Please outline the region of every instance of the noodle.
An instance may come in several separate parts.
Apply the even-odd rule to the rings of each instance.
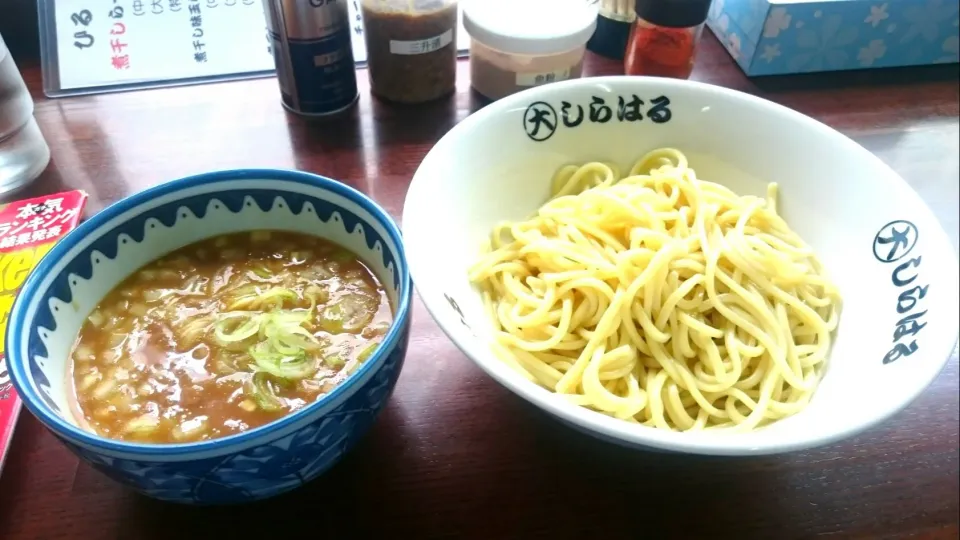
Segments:
[[[681,151],[665,148],[647,153],[623,178],[614,166],[597,162],[561,168],[552,182],[552,198],[529,220],[496,225],[489,249],[469,272],[469,280],[478,286],[494,328],[496,354],[526,378],[580,405],[620,419],[662,429],[686,431],[719,428],[749,431],[799,412],[808,403],[821,378],[841,305],[839,293],[813,252],[776,213],[777,184],[769,185],[767,199],[737,195],[719,184],[698,180]]]

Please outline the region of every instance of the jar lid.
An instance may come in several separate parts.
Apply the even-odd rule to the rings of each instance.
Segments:
[[[470,36],[487,46],[506,53],[534,55],[556,54],[584,46],[593,34],[596,26],[597,8],[584,0],[469,0],[462,2],[463,26]]]
[[[676,28],[687,28],[697,26],[706,21],[711,5],[711,0],[635,0],[635,11],[637,17],[655,25]]]

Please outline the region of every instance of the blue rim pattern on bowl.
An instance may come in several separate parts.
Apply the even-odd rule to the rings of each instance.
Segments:
[[[28,409],[70,446],[81,454],[102,453],[108,461],[132,456],[155,461],[181,462],[244,450],[295,436],[299,430],[313,428],[309,424],[324,420],[324,415],[345,408],[356,412],[373,408],[369,424],[388,396],[356,391],[376,377],[376,386],[391,391],[399,372],[408,336],[412,288],[398,228],[386,212],[359,192],[341,183],[316,175],[293,171],[247,169],[197,175],[150,188],[114,204],[82,224],[57,244],[28,277],[11,312],[6,339],[12,381]],[[271,423],[243,433],[209,441],[168,445],[150,445],[104,439],[84,431],[55,413],[59,408],[39,386],[47,379],[34,360],[47,354],[42,338],[56,328],[52,310],[58,309],[55,300],[68,305],[72,299],[71,275],[89,280],[93,272],[92,258],[116,258],[120,242],[143,240],[147,228],[159,224],[169,228],[176,222],[180,210],[202,218],[210,204],[220,203],[235,215],[246,205],[256,204],[262,212],[268,211],[277,201],[286,202],[289,211],[296,215],[306,211],[325,222],[342,218],[341,226],[349,233],[359,226],[370,249],[380,242],[384,266],[393,268],[392,276],[396,293],[395,320],[376,353],[343,383],[318,401]],[[331,193],[359,206],[387,235],[386,240],[360,217],[333,203],[307,194],[261,188],[231,189],[230,184],[239,181],[279,181]],[[201,195],[188,196],[150,207],[151,201],[192,189],[209,189]],[[139,212],[108,230],[99,230],[129,212]],[[48,276],[64,256],[69,258],[53,279]],[[387,247],[392,245],[399,259],[394,261]],[[223,191],[208,190],[223,185]],[[103,461],[101,468],[113,466]]]
[[[173,462],[115,458],[85,449],[58,435],[60,441],[103,474],[120,483],[154,498],[171,502],[205,505],[235,504],[269,498],[296,488],[318,476],[335,465],[372,426],[377,414],[386,404],[401,372],[407,345],[408,325],[404,328],[402,341],[390,353],[384,364],[373,376],[373,380],[334,409],[288,435],[237,453],[190,461]]]

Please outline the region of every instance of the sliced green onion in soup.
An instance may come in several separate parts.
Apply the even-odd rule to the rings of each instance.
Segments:
[[[328,288],[314,284],[310,284],[304,291],[304,296],[311,300],[314,304],[326,303],[329,299],[329,292]]]
[[[264,265],[260,266],[256,266],[250,269],[251,273],[258,278],[263,279],[269,279],[274,277],[272,272]]]
[[[229,289],[225,299],[226,303],[225,306],[227,311],[231,311],[250,308],[254,304],[259,294],[257,284],[248,284],[246,285],[236,286]]]
[[[276,305],[278,308],[283,306],[284,301],[289,300],[298,301],[299,297],[296,292],[290,289],[279,287],[274,287],[262,293],[258,296],[257,301],[262,305]]]
[[[275,392],[270,383],[269,375],[265,372],[256,372],[245,386],[245,390],[248,396],[252,398],[260,409],[270,412],[281,410],[283,407],[283,402]]]
[[[335,304],[327,306],[321,313],[320,325],[323,330],[332,333],[339,333],[343,332],[358,333],[371,323],[379,306],[379,299],[375,299],[370,295],[357,292],[345,294]]]
[[[328,306],[321,312],[320,319],[320,326],[322,330],[334,334],[343,332],[343,320],[344,316],[343,309],[339,304],[335,304]]]
[[[215,317],[212,315],[205,315],[183,320],[174,326],[180,347],[191,348],[199,344],[208,331],[211,324],[215,322]]]
[[[217,356],[215,363],[215,371],[222,375],[228,375],[239,372],[247,371],[245,365],[249,360],[249,355],[231,351],[224,351]]]
[[[257,286],[248,286],[238,287],[230,296],[226,306],[228,311],[241,310],[247,310],[260,309],[266,307],[282,308],[285,301],[295,301],[299,299],[299,295],[291,289],[280,287],[274,287],[261,292]]]
[[[377,337],[385,335],[389,329],[389,323],[381,322],[382,323],[373,324],[364,328],[361,332],[361,336],[367,339],[371,339]]]
[[[363,349],[360,352],[357,357],[357,361],[361,363],[366,361],[369,357],[373,355],[379,345],[376,341],[368,345]]]
[[[231,312],[220,315],[219,319],[214,326],[214,334],[217,340],[222,344],[228,344],[242,341],[255,335],[260,331],[262,315],[246,312]]]
[[[254,361],[258,370],[282,379],[297,380],[308,378],[316,372],[316,366],[312,359],[308,359],[303,351],[296,355],[286,355],[270,350],[265,342],[251,348],[250,354]]]
[[[283,326],[298,326],[309,320],[313,307],[305,310],[281,310],[272,312],[268,314],[268,323]]]
[[[348,363],[345,369],[345,373],[348,375],[352,375],[363,363],[356,361],[354,362]]]
[[[313,303],[310,308],[305,310],[279,310],[268,313],[232,312],[222,314],[215,326],[214,334],[220,344],[233,350],[242,347],[254,361],[256,370],[265,372],[282,379],[297,380],[309,377],[316,371],[316,366],[306,353],[319,350],[323,345],[321,341],[300,325],[310,320]],[[239,363],[224,359],[218,367],[218,372],[229,374],[231,370],[239,371]],[[241,345],[254,336],[259,336],[261,341],[252,347]],[[293,291],[285,290],[294,295]]]
[[[279,353],[285,355],[294,355],[303,354],[308,351],[317,350],[320,348],[320,344],[315,337],[304,330],[304,335],[298,335],[292,333],[274,337],[268,339],[274,350]],[[302,329],[303,327],[295,327]]]
[[[290,322],[284,323],[278,322],[268,323],[264,328],[263,334],[271,348],[280,354],[293,355],[311,351],[315,351],[321,349],[321,341],[297,323]]]
[[[342,356],[336,354],[332,354],[324,357],[324,363],[332,368],[338,369],[344,365],[345,361]]]

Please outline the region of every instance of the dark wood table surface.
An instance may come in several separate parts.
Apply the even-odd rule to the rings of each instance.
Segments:
[[[879,428],[833,446],[792,454],[738,459],[685,456],[627,450],[588,438],[551,420],[489,379],[447,340],[418,301],[408,359],[394,396],[370,433],[344,461],[318,480],[276,500],[241,507],[192,508],[154,502],[124,489],[77,460],[28,413],[22,414],[0,485],[0,539],[129,539],[214,537],[407,538],[777,538],[957,538],[960,528],[958,362],[956,351],[932,386],[910,407]],[[295,168],[328,175],[367,192],[399,220],[409,179],[428,150],[448,129],[483,104],[469,90],[466,65],[460,66],[457,94],[449,99],[419,107],[388,106],[371,99],[361,71],[362,99],[355,111],[335,121],[311,122],[283,112],[274,79],[51,100],[43,97],[37,61],[19,60],[36,102],[36,115],[52,149],[52,163],[28,195],[79,187],[90,193],[89,214],[135,191],[165,180],[214,169],[249,167]],[[960,170],[958,65],[753,80],[746,79],[711,34],[706,36],[693,78],[754,93],[799,110],[847,134],[886,161],[921,193],[958,246],[958,177]],[[620,63],[590,56],[587,75],[621,73]]]

